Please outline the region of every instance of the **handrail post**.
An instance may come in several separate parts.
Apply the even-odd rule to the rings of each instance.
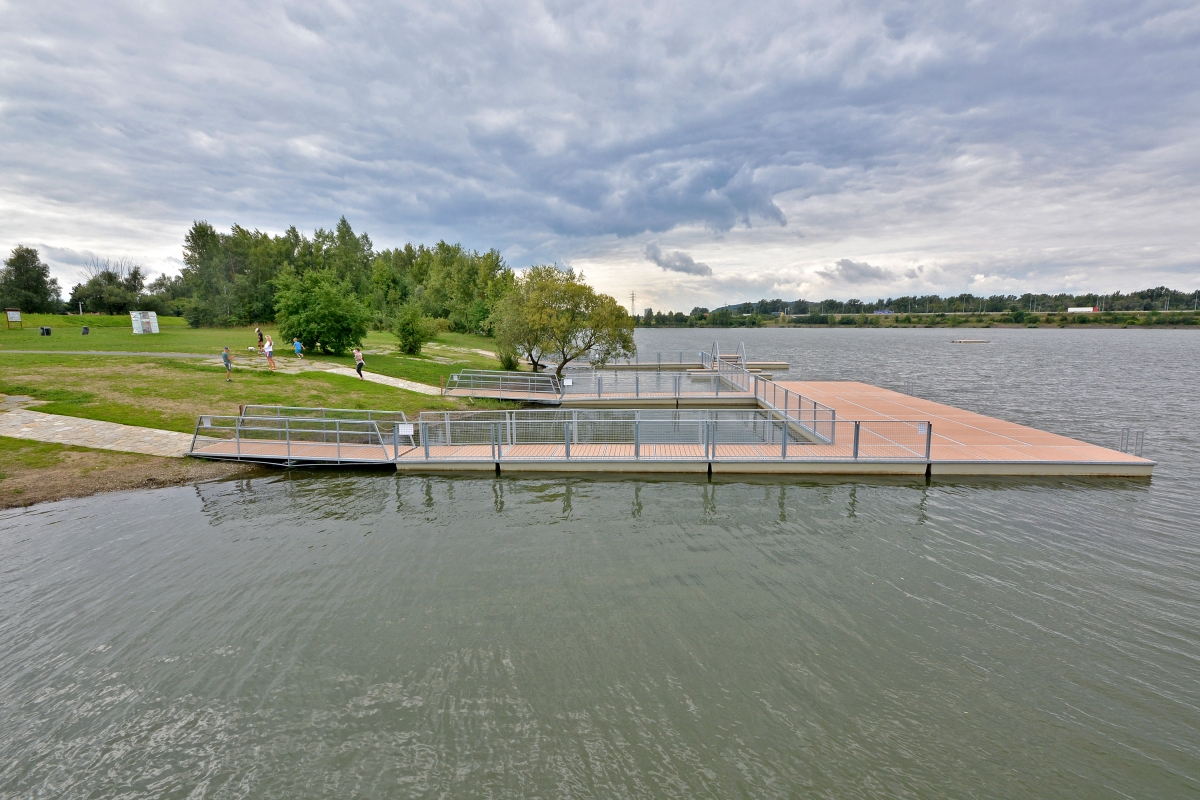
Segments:
[[[788,432],[788,418],[786,414],[784,414],[781,420],[782,435],[781,452],[781,460],[786,460],[787,456]]]
[[[419,422],[421,439],[423,444],[425,460],[428,461],[430,458],[430,452],[428,430],[428,423],[424,421]]]
[[[340,465],[341,455],[340,430],[340,419],[335,421],[335,429],[337,461]]]
[[[853,451],[853,459],[856,460],[859,458],[860,422],[858,421],[854,421],[854,428]]]
[[[289,466],[291,462],[290,432],[290,420],[285,417],[285,436],[286,444],[287,462]]]
[[[241,416],[235,419],[235,443],[237,456],[240,460],[240,436]]]
[[[399,423],[393,423],[393,461],[398,460],[398,443],[399,435],[398,431],[399,427]]]
[[[640,459],[640,421],[635,415],[634,430],[634,454],[635,460]]]
[[[931,461],[931,449],[932,429],[932,425],[931,421],[926,421],[925,459],[927,463]]]
[[[635,370],[635,398],[640,398],[640,375]]]
[[[570,451],[572,427],[571,423],[564,423],[564,434],[565,456],[566,459],[570,459],[571,455]]]

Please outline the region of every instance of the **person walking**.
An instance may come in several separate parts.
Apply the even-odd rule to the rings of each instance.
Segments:
[[[263,354],[264,350],[264,336],[260,328],[256,327],[255,331],[257,335],[257,350],[259,354]]]
[[[361,381],[364,380],[363,375],[363,369],[365,364],[362,352],[359,348],[354,348],[353,353],[354,359],[356,363],[356,370]]]
[[[302,344],[298,338],[294,338],[293,343],[295,354],[298,359],[303,359],[302,351],[304,349]]]
[[[227,382],[231,381],[232,362],[230,350],[228,346],[225,346],[222,353],[222,360],[227,372]]]
[[[273,356],[273,339],[268,335],[265,340],[265,347],[264,351],[269,367],[270,371],[274,371],[277,368]]]

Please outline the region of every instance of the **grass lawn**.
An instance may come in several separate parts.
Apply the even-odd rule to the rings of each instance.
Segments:
[[[0,508],[18,507],[68,497],[87,496],[99,491],[160,487],[253,473],[253,468],[221,462],[205,462],[192,459],[165,458],[84,448],[5,437],[0,437]]]
[[[255,369],[235,369],[233,382],[226,383],[221,366],[203,361],[146,357],[107,358],[102,356],[0,354],[0,394],[27,395],[50,402],[35,409],[45,412],[191,433],[200,414],[237,414],[239,404],[258,404],[399,410],[411,415],[423,410],[516,407],[488,401],[468,402],[418,394],[352,378],[315,371],[292,374],[272,373]],[[376,356],[370,360],[373,368],[386,358]]]

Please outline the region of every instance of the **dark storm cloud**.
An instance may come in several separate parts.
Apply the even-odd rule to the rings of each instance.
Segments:
[[[688,254],[677,250],[664,253],[656,242],[652,242],[645,248],[645,255],[646,259],[656,264],[664,270],[698,276],[711,276],[714,271],[706,264],[697,262]]]
[[[443,236],[540,260],[570,257],[579,241],[658,234],[684,228],[715,238],[749,228],[763,235],[849,237],[875,224],[883,237],[971,211],[989,191],[1020,190],[1021,200],[993,213],[1014,244],[1006,270],[1060,246],[1064,232],[1021,215],[1071,205],[1063,187],[1095,187],[1099,203],[1141,205],[1147,218],[1174,219],[1191,201],[1199,173],[1200,14],[1191,2],[1012,3],[996,6],[956,3],[628,3],[272,1],[212,3],[62,2],[0,4],[0,243],[31,238],[65,247],[111,251],[155,226],[175,237],[194,218],[274,229],[332,224],[343,213],[382,244]],[[918,258],[962,252],[952,225],[947,240],[923,246]],[[1066,233],[1092,245],[1091,214],[1075,214]],[[1124,214],[1101,236],[1144,235]],[[1193,248],[1163,254],[1164,262],[1196,264]],[[1059,262],[1095,258],[1056,250]]]

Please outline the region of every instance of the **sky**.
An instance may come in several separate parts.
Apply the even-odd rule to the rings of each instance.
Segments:
[[[1126,291],[1160,285],[1200,289],[1200,5],[1196,2],[758,2],[376,2],[325,0],[230,2],[0,0],[0,249],[36,246],[65,288],[78,281],[82,264],[91,257],[131,257],[155,273],[178,271],[184,234],[195,219],[275,232],[333,227],[342,215],[381,248],[446,239],[479,250],[498,248],[511,267],[550,262],[581,271],[596,287],[641,308],[686,309],[761,298],[864,299],[912,294]]]

